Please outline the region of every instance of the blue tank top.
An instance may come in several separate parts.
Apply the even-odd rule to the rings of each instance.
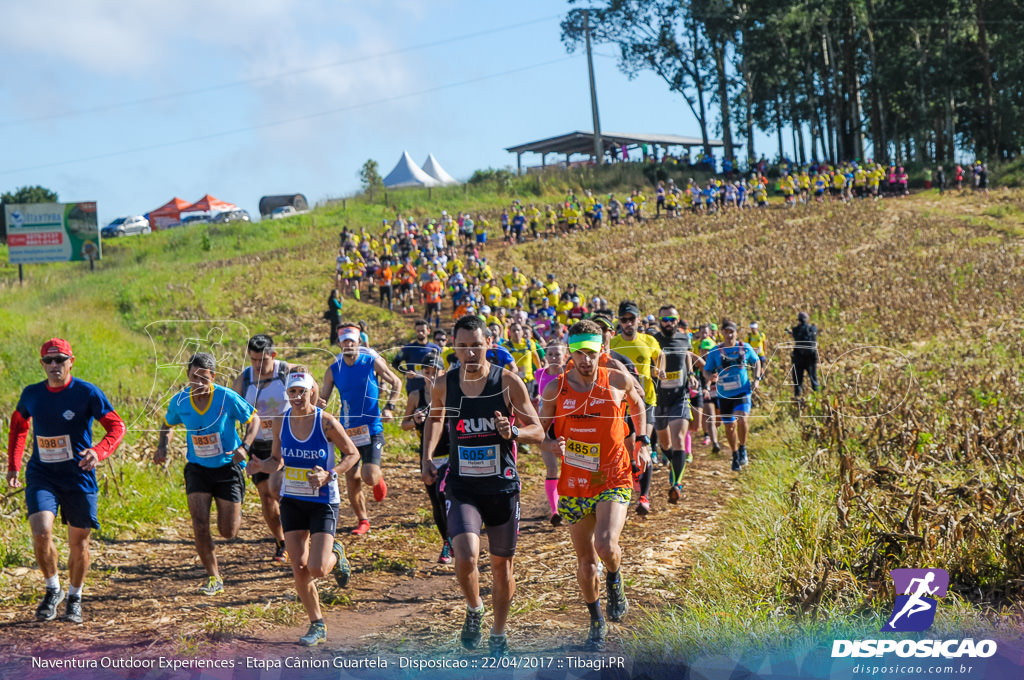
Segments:
[[[341,502],[337,480],[333,479],[325,486],[314,492],[309,486],[307,476],[309,471],[318,466],[330,472],[336,465],[334,446],[327,438],[322,428],[322,410],[317,408],[314,415],[315,423],[308,437],[300,440],[292,433],[290,408],[283,416],[280,440],[282,457],[285,466],[281,492],[282,497],[314,502],[335,504]]]
[[[380,396],[379,384],[374,369],[375,355],[362,352],[357,357],[353,365],[349,366],[340,353],[330,368],[341,402],[339,418],[348,435],[358,447],[370,444],[370,437],[383,432],[379,400]]]

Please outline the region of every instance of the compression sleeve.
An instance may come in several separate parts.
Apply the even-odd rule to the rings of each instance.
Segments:
[[[97,453],[98,460],[102,461],[111,455],[121,443],[124,437],[126,431],[126,427],[123,421],[115,411],[111,410],[98,419],[107,432],[102,440],[91,448]]]
[[[8,446],[8,471],[16,471],[20,470],[25,445],[30,424],[30,419],[22,415],[20,411],[15,410],[12,415],[10,423]]]

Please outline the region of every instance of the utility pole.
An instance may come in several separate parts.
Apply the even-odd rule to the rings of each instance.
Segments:
[[[596,164],[599,165],[603,164],[604,153],[600,125],[591,47],[589,23],[589,11],[584,10],[584,27],[589,77],[590,92],[592,107],[593,124],[594,134],[594,152]]]

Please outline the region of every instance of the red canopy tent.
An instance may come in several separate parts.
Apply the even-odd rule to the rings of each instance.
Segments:
[[[180,222],[180,215],[189,205],[188,201],[175,197],[169,202],[158,208],[150,212],[148,216],[152,230],[158,230]]]
[[[217,212],[237,209],[236,205],[216,198],[206,194],[196,202],[181,209],[180,213],[199,212]]]

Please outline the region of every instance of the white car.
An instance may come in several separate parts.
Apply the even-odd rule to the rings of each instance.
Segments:
[[[137,234],[151,234],[151,227],[149,221],[143,216],[130,216],[116,219],[101,230],[101,235],[105,237],[116,237]]]
[[[280,219],[294,216],[300,213],[292,206],[286,205],[277,208],[272,211],[269,216],[270,219]]]

